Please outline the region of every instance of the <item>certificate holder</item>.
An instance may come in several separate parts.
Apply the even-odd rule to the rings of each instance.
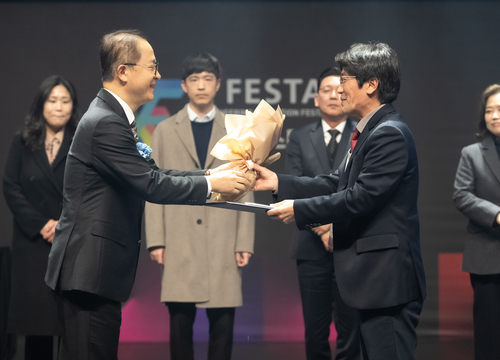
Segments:
[[[242,203],[225,201],[223,202],[212,202],[204,204],[204,206],[208,206],[232,210],[243,211],[257,213],[264,213],[274,208],[269,205],[248,202]]]

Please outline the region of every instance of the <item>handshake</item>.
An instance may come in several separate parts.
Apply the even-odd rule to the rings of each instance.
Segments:
[[[215,199],[217,201],[236,201],[245,195],[248,191],[253,190],[256,183],[258,173],[254,169],[254,163],[250,161],[240,160],[224,164],[214,169],[208,170],[205,175],[210,182],[213,192],[218,194]],[[276,153],[268,158],[261,166],[256,166],[260,168],[269,166],[272,163],[280,158],[280,153]]]

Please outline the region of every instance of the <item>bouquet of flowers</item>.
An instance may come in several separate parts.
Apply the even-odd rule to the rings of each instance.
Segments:
[[[245,115],[226,114],[225,119],[225,124],[227,133],[214,147],[210,154],[221,160],[228,160],[232,161],[243,160],[265,166],[269,166],[273,162],[280,158],[280,152],[269,156],[270,152],[275,149],[279,141],[281,134],[285,117],[278,105],[276,110],[264,100],[261,100],[254,112],[247,110]],[[214,201],[236,201],[245,195],[244,193],[231,198],[227,198],[218,194],[214,194]],[[245,172],[249,172],[249,178],[255,182],[255,174],[246,163],[241,170]]]

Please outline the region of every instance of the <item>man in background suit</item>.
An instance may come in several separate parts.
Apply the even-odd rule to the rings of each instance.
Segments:
[[[291,257],[296,258],[305,327],[306,355],[308,360],[331,359],[331,351],[329,343],[330,325],[334,317],[337,333],[336,360],[356,360],[360,358],[360,348],[357,312],[345,304],[340,297],[336,284],[332,253],[328,246],[330,223],[308,230],[294,230]],[[349,149],[351,136],[356,124],[342,112],[340,97],[336,90],[340,84],[340,70],[336,66],[325,69],[319,76],[317,92],[314,99],[315,106],[319,108],[321,116],[320,121],[292,130],[287,147],[286,172],[293,175],[314,177],[323,174],[332,174],[338,167]]]
[[[146,239],[151,258],[163,266],[161,301],[167,304],[170,316],[170,351],[172,360],[193,360],[193,327],[197,307],[205,308],[209,322],[209,341],[208,360],[229,360],[231,356],[235,307],[243,304],[241,286],[241,268],[247,265],[253,252],[255,215],[251,213],[204,207],[168,206],[146,203]],[[159,166],[183,170],[219,166],[224,162],[215,158],[210,153],[216,142],[226,135],[224,115],[213,103],[220,84],[219,60],[209,54],[199,54],[186,57],[182,66],[182,87],[189,99],[189,103],[179,112],[160,123],[155,129],[152,142],[153,158]],[[250,193],[241,201],[252,201],[254,194]]]
[[[385,43],[352,44],[346,52],[338,54],[335,59],[341,69],[339,92],[344,113],[360,119],[353,134],[350,150],[334,175],[322,175],[314,178],[279,175],[258,165],[254,165],[257,172],[257,180],[253,190],[276,190],[278,199],[292,199],[275,204],[276,208],[267,212],[271,217],[287,223],[296,222],[298,229],[310,229],[323,224],[333,223],[331,232],[335,271],[339,293],[346,304],[356,309],[359,317],[363,360],[414,360],[417,340],[416,329],[426,292],[424,271],[419,238],[419,220],[417,208],[418,182],[418,164],[415,143],[410,130],[391,104],[397,97],[400,86],[400,67],[396,52]]]
[[[152,160],[143,158],[136,147],[134,111],[154,98],[154,86],[161,77],[152,47],[138,30],[122,30],[104,36],[101,43],[100,56],[103,87],[79,123],[68,155],[64,183],[64,200],[62,214],[57,226],[45,280],[52,289],[58,289],[61,299],[60,312],[64,330],[59,358],[64,360],[117,359],[117,353],[121,319],[121,303],[129,297],[134,281],[138,257],[144,201],[175,204],[204,204],[211,190],[233,193],[243,191],[249,184],[239,173],[231,171],[211,171],[216,175],[204,176],[205,170],[186,172],[159,169]]]

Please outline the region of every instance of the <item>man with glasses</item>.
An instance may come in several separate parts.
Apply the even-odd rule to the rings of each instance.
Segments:
[[[117,353],[121,319],[121,303],[128,299],[133,285],[140,246],[141,226],[144,200],[157,203],[195,205],[204,204],[211,191],[238,194],[250,185],[242,174],[231,170],[214,169],[205,177],[205,170],[191,171],[164,170],[157,167],[152,159],[147,159],[147,154],[140,154],[136,144],[134,113],[140,106],[154,99],[154,87],[160,76],[152,47],[138,30],[121,30],[104,36],[101,43],[100,56],[103,87],[82,118],[77,129],[68,155],[64,183],[64,204],[49,257],[46,283],[60,295],[60,313],[64,331],[59,356],[59,360],[117,359]]]
[[[146,203],[146,239],[151,258],[163,266],[161,301],[167,305],[170,316],[170,360],[194,360],[193,329],[197,308],[205,308],[209,323],[209,360],[229,360],[231,356],[235,307],[242,306],[241,268],[247,265],[253,251],[255,217],[253,213],[202,207],[168,206]],[[225,116],[214,104],[215,97],[220,87],[220,68],[218,60],[212,54],[205,53],[188,56],[182,63],[182,87],[189,101],[182,110],[157,125],[152,138],[153,157],[158,166],[183,170],[218,166],[224,163],[211,155],[210,151],[218,141],[227,134],[224,121]],[[253,201],[253,194],[249,193],[241,201]]]
[[[305,328],[306,356],[308,360],[331,359],[331,351],[329,343],[330,326],[333,318],[337,330],[336,353],[335,360],[356,360],[360,358],[360,348],[357,311],[344,304],[337,290],[333,261],[333,255],[328,246],[330,223],[308,230],[295,229],[292,239],[291,257],[296,259]],[[340,84],[340,70],[336,66],[325,69],[319,76],[317,92],[314,99],[315,106],[319,108],[321,120],[293,130],[290,135],[286,153],[286,172],[293,175],[314,177],[323,174],[331,174],[338,168],[349,148],[351,135],[355,127],[355,121],[342,112],[340,95],[337,91]]]
[[[313,178],[278,175],[255,164],[258,175],[254,190],[276,190],[278,199],[298,199],[281,201],[267,214],[286,223],[296,222],[298,229],[311,229],[320,225],[333,223],[330,235],[334,256],[334,264],[339,294],[346,304],[358,310],[363,360],[414,360],[417,342],[416,329],[426,292],[424,271],[421,253],[417,201],[419,176],[416,148],[412,133],[392,105],[400,90],[400,67],[396,52],[385,43],[354,44],[345,52],[338,54],[335,58],[341,70],[339,91],[344,114],[360,119],[353,134],[350,150],[336,173]]]

